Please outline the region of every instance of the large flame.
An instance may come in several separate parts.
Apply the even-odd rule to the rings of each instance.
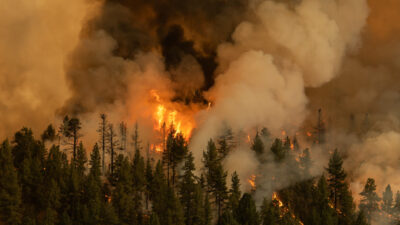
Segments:
[[[190,138],[192,130],[194,127],[194,122],[191,115],[187,115],[183,112],[178,111],[179,109],[174,108],[174,105],[169,102],[164,102],[156,90],[151,90],[150,93],[155,100],[156,104],[153,117],[154,121],[154,127],[157,131],[164,132],[163,129],[169,129],[172,125],[175,130],[175,135],[181,133],[187,140]]]

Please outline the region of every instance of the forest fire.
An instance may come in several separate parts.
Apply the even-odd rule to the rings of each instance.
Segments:
[[[187,140],[190,138],[192,130],[194,127],[194,123],[191,118],[186,118],[183,113],[178,112],[178,110],[173,107],[173,104],[169,103],[163,103],[162,99],[156,90],[151,90],[150,93],[153,98],[157,104],[153,115],[154,125],[154,129],[160,132],[164,135],[166,131],[172,127],[175,129],[175,136],[180,132],[185,138]],[[157,151],[161,151],[161,146],[154,146]]]
[[[250,185],[252,190],[255,190],[256,189],[256,185],[255,181],[256,179],[256,175],[251,175],[249,179],[248,178],[248,182]]]

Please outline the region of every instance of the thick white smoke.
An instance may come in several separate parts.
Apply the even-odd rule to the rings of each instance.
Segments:
[[[201,158],[201,153],[204,149],[208,139],[216,137],[223,124],[228,124],[235,132],[248,130],[265,126],[276,136],[283,129],[288,130],[294,133],[307,115],[307,98],[305,92],[305,87],[317,87],[333,79],[340,68],[343,58],[350,49],[354,49],[358,43],[360,34],[368,16],[368,7],[365,0],[335,1],[305,0],[293,6],[272,1],[263,1],[256,6],[254,12],[255,16],[254,20],[242,22],[236,29],[232,37],[234,43],[225,43],[219,46],[218,57],[220,75],[216,78],[215,85],[207,94],[214,104],[213,108],[206,114],[200,113],[201,122],[198,130],[192,140],[191,147],[196,154],[197,158]]]

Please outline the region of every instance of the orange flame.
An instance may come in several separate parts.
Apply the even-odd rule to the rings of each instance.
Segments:
[[[248,180],[248,181],[252,188],[252,190],[255,190],[256,188],[256,182],[255,184],[256,175],[251,175],[249,179]]]
[[[312,135],[312,133],[310,132],[308,132],[306,133],[308,137],[311,137]]]
[[[279,198],[276,192],[274,192],[272,198],[272,199],[277,201],[278,202],[278,206],[281,207],[283,207],[283,203]]]
[[[175,136],[180,132],[187,141],[190,137],[194,124],[192,117],[188,117],[183,113],[183,109],[178,105],[171,102],[166,101],[164,102],[162,97],[158,94],[157,90],[150,90],[150,94],[156,103],[154,110],[153,116],[154,122],[154,129],[158,132],[166,132],[162,129],[167,129],[172,126],[174,127],[175,131]],[[161,152],[162,150],[161,145],[152,145],[156,152]]]

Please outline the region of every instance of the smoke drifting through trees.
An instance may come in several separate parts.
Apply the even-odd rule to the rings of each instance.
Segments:
[[[327,126],[327,149],[337,147],[346,153],[345,166],[360,163],[363,169],[354,168],[352,188],[356,194],[360,192],[368,170],[379,167],[377,176],[385,177],[400,170],[392,160],[398,142],[391,140],[398,135],[399,96],[397,87],[399,28],[396,22],[398,5],[395,0],[385,3],[375,0],[350,0],[324,1],[314,0],[292,1],[210,1],[103,1],[71,1],[67,6],[59,2],[41,0],[42,5],[10,1],[6,4],[22,10],[18,13],[0,7],[2,13],[0,43],[0,86],[0,110],[3,114],[1,135],[8,134],[23,125],[43,128],[56,111],[58,115],[68,114],[83,117],[82,122],[96,127],[98,112],[108,112],[112,121],[127,120],[131,126],[136,120],[141,122],[144,137],[153,142],[151,123],[147,120],[152,113],[148,95],[150,89],[155,89],[175,107],[195,118],[198,123],[189,147],[194,153],[195,160],[199,160],[209,138],[219,136],[226,123],[235,133],[248,132],[266,126],[274,136],[279,136],[282,129],[293,135],[296,131],[315,126],[315,114],[318,108],[323,107]],[[229,169],[232,165],[244,168],[239,171],[242,181],[259,168],[259,163],[247,145],[236,145],[224,163]],[[371,162],[373,158],[360,151],[371,144],[385,149],[381,162]],[[323,165],[328,156],[315,146],[311,154]],[[354,115],[354,131],[348,134],[350,113]],[[210,110],[199,110],[207,107],[206,101],[213,102]],[[379,187],[384,187],[387,181],[377,181]],[[260,166],[275,168],[275,164],[264,164]],[[400,184],[396,181],[393,185],[397,190]]]

